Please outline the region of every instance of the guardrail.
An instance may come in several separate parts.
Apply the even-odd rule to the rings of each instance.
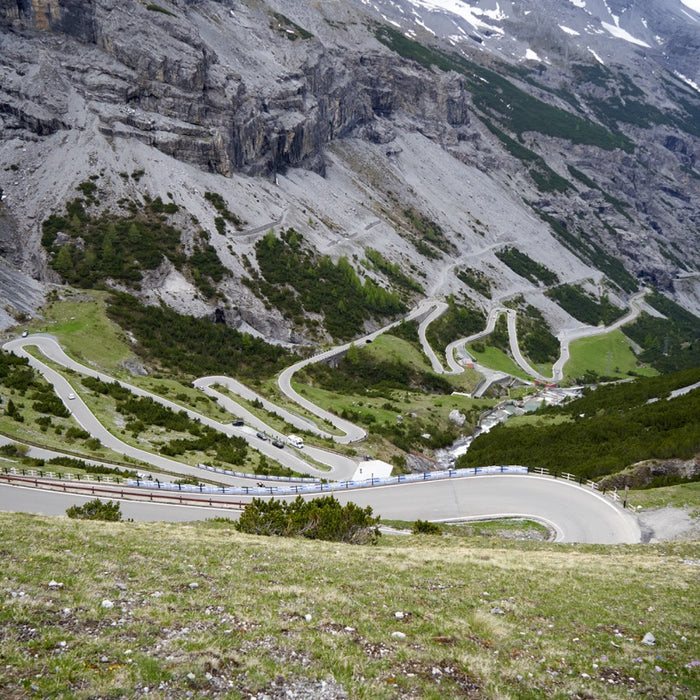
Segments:
[[[627,509],[636,510],[633,506],[615,490],[600,490],[596,482],[565,472],[552,472],[545,468],[530,468],[520,465],[496,465],[492,466],[443,470],[361,480],[330,482],[297,483],[286,486],[217,486],[209,484],[183,484],[155,479],[125,478],[97,475],[64,474],[32,469],[4,467],[0,477],[17,476],[47,479],[61,482],[78,481],[114,483],[151,492],[177,492],[181,494],[267,496],[284,496],[343,491],[380,486],[412,483],[484,475],[507,474],[534,475],[564,480],[599,492]],[[198,465],[205,471],[224,473],[233,473],[205,465]],[[273,481],[272,477],[258,477]],[[278,481],[289,477],[277,477]],[[79,487],[71,485],[71,491]]]
[[[202,498],[185,493],[169,494],[151,490],[130,490],[126,488],[119,489],[112,487],[77,484],[72,482],[33,478],[29,476],[22,476],[2,473],[0,477],[0,481],[56,491],[124,499],[130,497],[136,500],[147,500],[151,502],[174,503],[181,505],[194,505],[202,507],[211,507],[233,509],[243,509],[248,503],[228,500],[217,500],[210,496]]]
[[[84,474],[68,472],[56,472],[39,469],[32,469],[2,466],[2,474],[7,475],[18,475],[70,481],[74,480],[79,481],[114,483],[119,484],[124,483],[128,483],[126,478],[117,476]]]
[[[296,477],[272,475],[267,475],[244,473],[237,472],[207,465],[203,463],[198,463],[196,467],[209,471],[235,477],[244,478],[250,478],[259,480],[263,479],[275,481],[290,482],[313,483],[320,483],[319,479],[311,477]]]

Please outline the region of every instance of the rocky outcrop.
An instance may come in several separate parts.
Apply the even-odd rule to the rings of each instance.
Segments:
[[[667,479],[669,484],[676,483],[676,480],[696,480],[700,474],[700,458],[689,460],[650,460],[638,463],[633,465],[625,471],[605,477],[598,482],[598,488],[608,490],[612,489],[637,488],[643,488],[653,483],[651,482]]]
[[[247,208],[256,219],[251,230],[300,204],[306,222],[320,223],[313,245],[358,259],[380,229],[398,237],[382,253],[402,252],[396,262],[431,280],[431,247],[419,251],[406,232],[405,210],[421,207],[429,220],[438,220],[460,256],[517,239],[531,214],[512,214],[522,206],[553,217],[580,243],[568,248],[587,266],[611,272],[611,258],[623,259],[626,269],[671,291],[679,271],[692,267],[699,254],[697,241],[687,234],[699,225],[697,162],[698,141],[691,123],[698,100],[679,76],[660,77],[642,68],[647,56],[610,36],[616,61],[603,69],[584,46],[562,36],[555,13],[562,3],[542,0],[538,15],[520,12],[518,3],[508,3],[509,23],[495,23],[518,48],[526,40],[561,44],[546,69],[511,56],[501,65],[491,35],[482,32],[483,44],[439,42],[439,33],[425,32],[418,8],[404,13],[401,1],[372,3],[405,28],[385,44],[377,40],[376,28],[386,20],[377,9],[356,0],[321,3],[286,0],[281,16],[278,2],[218,0],[164,0],[161,4],[126,0],[0,0],[0,149],[5,162],[18,168],[18,177],[4,170],[0,176],[18,225],[12,255],[36,276],[47,277],[40,241],[42,218],[75,196],[75,185],[99,172],[106,191],[140,197],[145,187],[156,188],[163,155],[201,170],[171,187],[175,200],[187,189],[190,205],[198,209],[202,191],[215,187],[209,174],[258,176],[275,183],[275,175],[300,167],[326,176],[336,154],[347,155],[348,180],[365,189],[347,209],[367,197],[366,222],[339,209],[331,214],[306,191],[296,202],[279,203],[275,192],[266,200],[275,214],[270,216],[249,192]],[[555,121],[566,111],[615,131],[627,147],[611,149],[532,124],[543,103],[564,111],[544,111]],[[264,329],[279,327],[279,318],[234,288],[245,275],[238,241],[216,241],[239,274],[222,293],[232,300],[245,297],[242,321]],[[447,71],[431,64],[433,47],[461,54],[463,72]],[[427,180],[460,182],[460,190],[441,203],[437,191],[420,203]],[[680,30],[682,17],[654,13],[654,26],[669,26],[678,42],[694,45]],[[62,147],[83,161],[62,178],[53,176],[65,164],[48,159]],[[434,161],[406,164],[423,139],[440,150],[421,157]],[[480,171],[473,200],[461,164]],[[632,122],[617,121],[621,100],[628,111],[641,110]],[[397,45],[402,36],[419,38],[431,49]],[[130,180],[130,171],[146,168],[146,181]],[[450,288],[452,277],[445,271],[435,282]],[[525,130],[519,126],[518,110],[528,110]],[[489,95],[478,91],[494,77]],[[255,231],[245,243],[252,254]],[[549,224],[535,219],[549,237]],[[648,55],[660,61],[657,49]]]
[[[95,15],[96,0],[1,0],[0,5],[0,22],[16,29],[29,29],[42,32],[51,31],[65,34],[84,42],[94,42],[96,34]]]
[[[13,42],[20,54],[22,42],[28,51],[44,35],[60,39],[59,44],[44,40],[42,67],[60,65],[59,76],[37,74],[40,82],[33,94],[5,91],[0,96],[0,112],[14,117],[14,127],[41,136],[74,126],[56,114],[50,103],[55,84],[68,81],[85,97],[90,109],[99,115],[101,132],[108,136],[130,136],[204,169],[225,174],[237,169],[253,174],[268,174],[299,166],[323,172],[323,148],[329,141],[350,135],[377,116],[389,116],[399,112],[409,115],[424,131],[436,134],[468,123],[468,97],[461,80],[454,76],[435,76],[387,53],[351,54],[326,49],[313,41],[297,66],[275,66],[274,85],[262,87],[240,75],[207,45],[188,15],[188,5],[179,2],[178,13],[150,11],[137,2],[50,0],[18,3],[1,0],[0,23],[23,35]],[[261,40],[272,41],[275,36],[258,29]],[[33,42],[26,41],[28,31],[39,34]],[[253,17],[264,27],[265,15]],[[224,10],[209,2],[211,12]],[[23,58],[28,62],[37,60],[25,52]]]

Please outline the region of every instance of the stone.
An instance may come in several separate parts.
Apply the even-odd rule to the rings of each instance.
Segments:
[[[466,416],[457,409],[454,409],[449,412],[448,418],[451,422],[459,427],[463,426],[466,421]]]
[[[641,642],[641,643],[646,645],[651,646],[655,645],[656,640],[653,634],[649,632],[647,632],[644,636]]]

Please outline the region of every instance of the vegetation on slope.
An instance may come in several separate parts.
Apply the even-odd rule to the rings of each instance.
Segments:
[[[631,347],[629,338],[619,329],[609,332],[579,339],[570,343],[570,357],[564,368],[564,373],[567,380],[577,384],[593,384],[603,381],[612,381],[637,376],[652,376],[657,374],[656,370],[642,363]]]
[[[118,214],[107,211],[98,212],[95,183],[89,180],[78,186],[86,196],[67,202],[63,215],[50,215],[42,224],[42,242],[49,255],[49,264],[68,284],[88,289],[103,284],[108,280],[118,281],[138,288],[144,271],[155,270],[167,259],[179,270],[190,276],[194,284],[207,296],[214,296],[216,283],[222,280],[227,272],[209,241],[209,233],[200,229],[196,234],[193,249],[188,255],[182,244],[182,232],[168,219],[179,210],[175,203],[164,203],[159,196],[154,201],[146,197],[143,204],[133,201],[121,200],[126,213]]]
[[[535,261],[526,254],[511,246],[508,246],[494,253],[500,260],[518,274],[536,285],[541,283],[548,286],[549,285],[556,284],[559,280],[558,275],[544,265]]]
[[[469,268],[466,268],[461,270],[457,270],[455,274],[461,282],[481,294],[486,298],[491,299],[491,280],[486,274],[478,270]]]
[[[403,212],[406,221],[412,233],[409,237],[419,252],[426,257],[433,259],[442,257],[442,253],[453,254],[457,252],[455,245],[448,239],[440,225],[423,214],[418,212],[411,208],[407,208]]]
[[[247,282],[256,293],[298,325],[310,325],[309,314],[315,314],[323,317],[325,327],[334,338],[347,339],[360,334],[363,330],[365,321],[371,318],[391,317],[403,312],[406,308],[396,294],[379,286],[369,279],[363,283],[347,259],[342,257],[335,263],[327,256],[319,257],[303,246],[303,236],[290,228],[277,237],[272,231],[258,241],[255,247],[260,273],[250,267],[252,279]]]
[[[0,549],[3,553],[3,590],[0,608],[0,686],[7,697],[195,697],[283,696],[376,698],[515,697],[691,697],[699,694],[697,629],[691,612],[700,596],[697,574],[698,545],[676,543],[618,547],[562,545],[477,538],[416,536],[382,537],[375,547],[296,539],[254,537],[236,532],[231,521],[179,524],[107,523],[0,513]],[[647,631],[657,639],[653,647],[641,643]]]
[[[560,349],[560,344],[558,340],[552,333],[549,325],[541,312],[533,305],[525,303],[523,298],[518,298],[519,307],[516,320],[516,327],[519,346],[524,355],[532,362],[536,364],[551,364],[559,357]]]
[[[667,372],[687,368],[700,366],[700,323],[698,318],[655,290],[645,300],[666,317],[659,318],[643,313],[634,323],[625,325],[621,330],[632,340],[644,348],[639,358],[662,372]]]
[[[448,308],[445,313],[429,325],[426,334],[427,339],[434,351],[443,351],[449,343],[460,338],[469,336],[484,329],[486,322],[486,317],[483,311],[475,307],[458,305],[454,297],[450,296],[447,300]]]
[[[386,395],[387,391],[411,389],[429,393],[449,393],[453,388],[447,379],[428,370],[422,370],[409,362],[377,356],[373,348],[359,348],[352,344],[346,354],[334,368],[321,362],[308,365],[299,373],[297,378],[318,385],[327,390],[343,394]]]
[[[601,271],[623,291],[632,292],[638,290],[638,282],[625,268],[621,261],[606,251],[592,239],[591,235],[579,228],[576,232],[570,229],[566,221],[561,221],[536,207],[532,207],[534,212],[550,225],[557,239],[573,253]]]
[[[424,293],[423,286],[413,278],[403,272],[399,265],[388,260],[378,251],[370,248],[365,249],[365,255],[371,266],[383,274],[396,287],[408,293]]]
[[[573,317],[582,322],[594,326],[600,323],[607,326],[625,314],[625,310],[611,303],[608,297],[604,295],[598,300],[587,294],[580,285],[562,284],[545,292],[545,295],[557,302],[558,305]]]
[[[692,458],[700,449],[700,389],[675,398],[666,398],[673,389],[691,385],[700,379],[700,368],[679,373],[637,379],[632,382],[601,387],[559,409],[546,409],[543,416],[566,417],[558,422],[543,420],[541,424],[520,426],[501,425],[475,439],[466,455],[458,460],[458,465],[469,467],[490,464],[523,464],[534,467],[545,467],[557,472],[566,471],[582,478],[593,478],[621,470],[633,463],[649,458]]]
[[[148,361],[156,363],[172,372],[194,378],[209,374],[224,374],[245,379],[257,379],[270,376],[299,358],[280,346],[273,346],[258,338],[245,333],[241,333],[223,324],[214,323],[208,320],[179,314],[165,307],[148,307],[143,305],[134,297],[123,294],[115,294],[109,300],[108,313],[110,318],[135,336],[139,344],[136,350]]]

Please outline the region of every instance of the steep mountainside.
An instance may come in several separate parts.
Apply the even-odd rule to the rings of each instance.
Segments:
[[[589,293],[622,302],[645,279],[698,314],[700,93],[700,15],[691,0],[551,0],[465,3],[443,0],[347,0],[315,4],[294,0],[161,0],[159,5],[127,0],[0,0],[0,256],[37,280],[89,286],[106,283],[198,315],[208,315],[284,343],[343,335],[328,325],[329,311],[322,303],[342,279],[361,291],[362,323],[375,325],[422,295],[470,297],[479,307],[523,292],[559,330],[578,323],[546,295],[542,280],[528,280],[496,255],[511,246],[556,273],[556,282],[581,284]],[[2,288],[7,313],[25,311],[14,276]],[[297,282],[305,269],[319,284]]]

